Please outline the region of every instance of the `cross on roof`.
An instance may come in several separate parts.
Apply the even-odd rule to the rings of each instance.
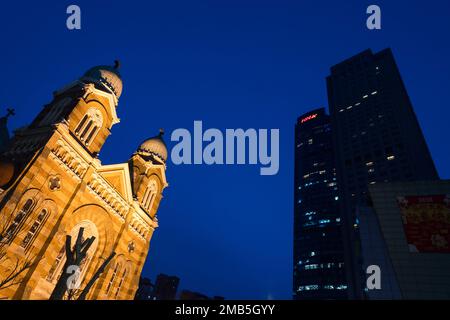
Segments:
[[[13,116],[15,115],[15,110],[12,108],[7,108],[7,113],[6,117]]]

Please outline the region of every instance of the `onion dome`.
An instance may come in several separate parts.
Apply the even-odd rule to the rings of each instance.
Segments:
[[[114,93],[117,99],[119,98],[122,92],[123,86],[121,76],[118,70],[119,68],[119,61],[116,60],[114,66],[96,66],[88,70],[83,76],[80,80],[88,82],[92,82],[100,85],[106,88]]]
[[[167,147],[162,137],[164,133],[163,129],[160,129],[160,133],[156,136],[148,139],[143,142],[138,148],[137,153],[146,156],[151,156],[158,159],[164,163],[167,161],[168,154]]]

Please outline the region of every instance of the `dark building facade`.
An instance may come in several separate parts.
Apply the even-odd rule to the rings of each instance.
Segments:
[[[163,274],[159,274],[157,277],[154,288],[154,300],[175,300],[178,287],[179,283],[179,278],[175,276],[170,276]]]
[[[345,263],[349,289],[349,298],[364,298],[364,290],[366,274],[362,268],[363,263],[361,253],[358,226],[359,222],[356,214],[358,206],[366,206],[368,197],[368,186],[381,182],[429,180],[438,180],[438,175],[392,53],[389,48],[374,54],[369,49],[332,67],[331,73],[327,78],[328,99],[333,133],[333,141],[336,163],[337,179],[339,183],[338,198],[343,221],[343,233],[345,252]]]
[[[339,204],[338,187],[335,166],[330,118],[323,107],[299,117],[295,129],[295,146],[294,217],[294,264],[293,299],[341,299],[347,297],[347,286],[344,269],[344,258],[341,226],[342,222],[339,212]]]
[[[445,300],[450,299],[450,279],[449,275],[450,263],[450,180],[440,180],[434,181],[426,181],[377,183],[368,187],[371,203],[364,211],[360,209],[360,230],[362,250],[365,265],[379,265],[381,272],[381,288],[377,290],[367,290],[366,294],[369,299]],[[375,231],[373,225],[379,225]],[[374,237],[375,232],[380,235]]]
[[[136,290],[135,300],[154,300],[154,286],[151,281],[150,279],[141,277],[139,282],[139,286],[137,292]]]
[[[197,292],[193,292],[188,290],[183,290],[180,295],[180,300],[209,300],[211,299],[207,296],[203,294]]]
[[[182,290],[180,294],[179,300],[225,300],[225,298],[221,296],[216,296],[210,297],[201,293],[188,290]]]

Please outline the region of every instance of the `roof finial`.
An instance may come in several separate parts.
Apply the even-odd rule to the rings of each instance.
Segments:
[[[119,69],[120,67],[120,61],[119,60],[115,60],[114,63],[114,69]]]
[[[162,136],[164,135],[164,130],[165,129],[161,128],[159,130],[159,135]]]
[[[14,116],[15,114],[15,110],[12,108],[7,108],[7,113],[6,118],[8,118],[10,116]]]

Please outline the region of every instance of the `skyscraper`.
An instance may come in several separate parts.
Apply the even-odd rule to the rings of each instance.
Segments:
[[[409,97],[390,49],[386,49],[374,54],[368,49],[332,67],[331,73],[327,78],[328,97],[336,163],[337,179],[339,183],[339,204],[343,222],[343,233],[345,252],[345,266],[349,287],[349,298],[363,298],[363,290],[361,281],[365,275],[361,267],[360,243],[356,213],[358,205],[366,205],[368,186],[381,182],[428,180],[438,180],[438,175],[415,114]]]
[[[341,227],[341,218],[338,211],[338,188],[334,162],[330,118],[323,107],[312,111],[299,117],[295,129],[295,152],[294,231],[294,264],[293,295],[294,299],[341,299],[347,296],[347,286],[345,277],[343,247]]]

